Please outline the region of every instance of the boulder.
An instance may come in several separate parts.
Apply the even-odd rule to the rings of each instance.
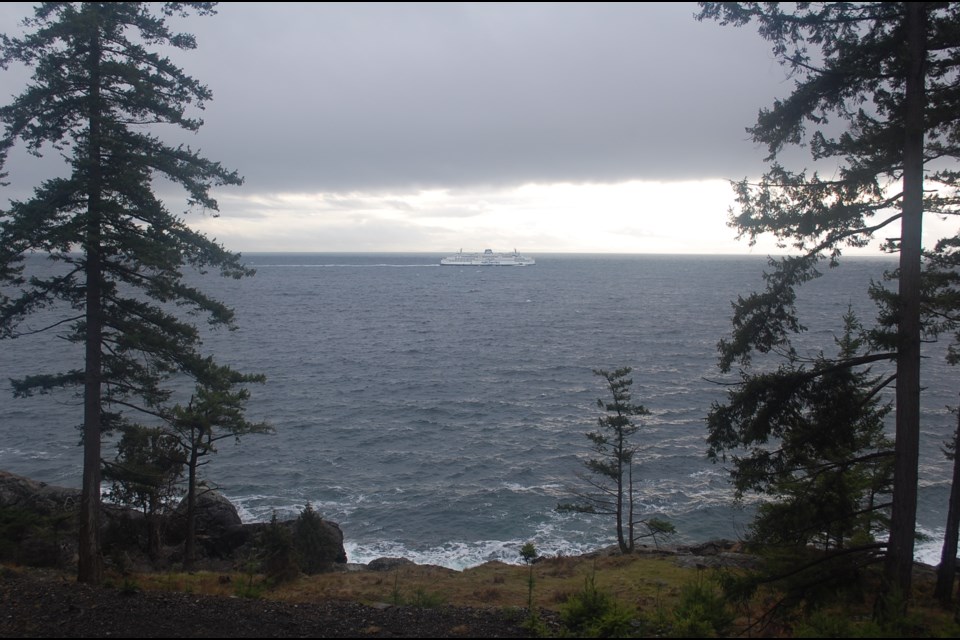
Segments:
[[[198,537],[219,537],[242,525],[242,521],[234,505],[219,492],[206,486],[202,485],[197,488],[195,511],[195,531]],[[168,541],[172,544],[180,544],[186,536],[187,497],[185,496],[176,507],[171,517],[170,526],[168,530]]]
[[[81,490],[54,486],[0,470],[0,508],[13,507],[27,509],[46,516],[75,511],[79,508]]]
[[[67,569],[76,564],[80,490],[49,485],[0,470],[0,559],[32,566],[54,566]],[[198,493],[196,517],[197,553],[196,568],[214,567],[218,570],[229,570],[240,562],[265,555],[262,545],[263,532],[272,525],[265,523],[243,524],[235,506],[219,492],[205,487]],[[181,556],[186,529],[184,499],[161,528],[167,532],[166,545],[157,558],[148,558],[146,552],[146,523],[141,511],[107,503],[102,505],[101,518],[102,550],[105,558],[117,568],[149,567],[164,568]],[[315,571],[329,570],[347,562],[342,531],[336,523],[318,517],[307,538],[308,543],[299,545],[298,563]],[[290,534],[295,534],[297,523],[296,519],[278,523]]]
[[[367,569],[371,571],[391,571],[403,567],[413,566],[415,563],[409,559],[396,557],[379,557],[367,563]]]
[[[202,485],[198,490],[196,502],[196,531],[212,535],[217,535],[242,524],[242,521],[235,506],[225,497],[220,493]],[[187,506],[185,497],[175,510],[175,515],[185,515]]]
[[[29,566],[67,567],[76,561],[77,545],[77,515],[79,511],[80,490],[53,486],[0,470],[0,560],[12,561]]]
[[[265,550],[264,556],[281,555],[285,551],[289,552],[293,561],[306,573],[311,574],[333,570],[338,565],[347,565],[347,556],[343,546],[343,534],[338,524],[318,517],[305,532],[298,519],[268,523],[255,523],[243,526],[246,539],[243,549],[238,550],[238,555],[250,554],[258,548]]]

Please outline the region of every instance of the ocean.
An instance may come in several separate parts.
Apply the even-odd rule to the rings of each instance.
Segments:
[[[724,467],[705,459],[705,417],[712,403],[723,399],[730,378],[717,370],[716,343],[730,333],[731,301],[762,287],[764,256],[536,255],[537,265],[523,268],[441,267],[436,254],[252,254],[243,257],[258,275],[238,281],[199,275],[199,287],[236,309],[238,330],[205,333],[205,349],[241,371],[266,374],[267,383],[253,386],[247,416],[271,423],[276,433],[223,441],[201,473],[237,506],[245,522],[294,517],[309,501],[322,516],[341,525],[350,562],[393,556],[460,569],[494,559],[517,564],[521,545],[532,541],[542,555],[577,554],[615,543],[611,518],[556,512],[557,504],[571,497],[590,449],[584,433],[595,426],[606,390],[594,370],[633,367],[633,399],[651,410],[634,440],[641,446],[634,470],[639,515],[666,518],[677,528],[677,544],[740,536],[750,521],[751,503],[735,504]],[[58,485],[79,486],[82,466],[78,430],[83,408],[70,392],[20,400],[6,392],[0,396],[0,469]],[[936,564],[945,522],[951,465],[939,450],[955,429],[958,385],[939,344],[925,347],[919,531],[931,537],[918,546],[917,559]],[[867,324],[875,315],[865,287],[895,265],[889,258],[849,258],[802,288],[798,303],[806,327],[802,349],[830,353],[844,313],[851,306]],[[0,379],[82,366],[80,350],[47,333],[0,342]],[[52,311],[30,322],[35,328],[58,316]]]

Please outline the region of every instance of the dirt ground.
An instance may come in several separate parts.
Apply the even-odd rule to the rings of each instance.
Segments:
[[[0,637],[235,637],[266,638],[295,637],[432,637],[496,638],[529,637],[521,625],[525,613],[515,610],[484,610],[445,606],[430,608],[394,606],[367,606],[351,602],[329,601],[306,604],[297,604],[231,597],[200,596],[185,593],[140,591],[82,585],[58,575],[32,571],[0,571]]]

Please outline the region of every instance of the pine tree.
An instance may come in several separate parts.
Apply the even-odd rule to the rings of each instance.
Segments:
[[[643,405],[633,403],[630,390],[633,381],[629,376],[633,369],[624,367],[614,371],[594,370],[594,374],[604,378],[611,400],[597,399],[597,406],[605,412],[597,420],[598,429],[585,434],[597,456],[583,461],[590,474],[581,474],[580,478],[588,489],[574,492],[577,501],[558,505],[559,511],[600,514],[614,517],[617,542],[622,553],[632,553],[637,537],[668,537],[674,532],[672,524],[658,519],[636,520],[633,487],[633,458],[639,447],[631,439],[640,429],[634,418],[650,415]],[[637,523],[646,526],[647,534],[639,536],[635,533]]]
[[[112,501],[135,507],[142,511],[147,529],[147,550],[151,557],[158,557],[162,537],[161,525],[174,497],[180,493],[177,486],[185,461],[184,452],[174,437],[161,427],[147,427],[140,425],[133,424],[122,427],[115,460],[104,465],[103,478],[111,482],[110,496]]]
[[[960,87],[954,82],[960,62],[960,12],[958,3],[886,2],[854,3],[702,3],[699,18],[740,26],[754,22],[796,82],[790,96],[761,111],[755,126],[747,130],[754,141],[768,147],[770,168],[757,185],[745,180],[735,185],[739,210],[732,214],[730,223],[752,242],[761,234],[770,233],[799,255],[772,261],[766,291],[736,301],[733,337],[721,343],[720,369],[728,372],[735,363],[748,368],[752,354],[790,348],[790,335],[803,330],[794,308],[795,288],[818,275],[816,266],[824,260],[835,266],[845,247],[863,247],[880,234],[887,235],[886,248],[899,253],[899,267],[890,277],[898,282],[896,294],[880,294],[888,323],[875,352],[864,357],[874,361],[887,360],[896,363],[896,447],[891,526],[885,565],[886,592],[910,598],[917,503],[919,441],[920,347],[923,332],[936,330],[936,324],[924,324],[924,300],[922,231],[924,211],[945,215],[958,213],[956,160],[960,155]],[[812,159],[828,168],[829,176],[783,168],[777,158],[786,147],[808,144]],[[933,249],[938,251],[957,241],[955,237]]]
[[[814,603],[818,593],[836,594],[836,588],[854,586],[862,568],[877,561],[882,539],[887,533],[892,478],[893,444],[885,435],[885,418],[890,408],[879,395],[890,380],[871,375],[869,369],[849,366],[866,346],[863,330],[851,311],[844,318],[844,333],[837,341],[838,354],[831,359],[822,354],[808,363],[794,354],[775,370],[741,374],[741,382],[730,390],[725,403],[714,403],[708,418],[708,455],[715,460],[731,460],[731,477],[739,500],[749,495],[763,497],[747,537],[748,543],[771,558],[768,569],[750,580],[778,583],[787,594],[786,601]]]
[[[18,292],[0,301],[0,337],[16,337],[30,313],[59,304],[62,314],[48,329],[85,346],[84,366],[64,372],[31,376],[17,382],[15,392],[27,394],[68,386],[80,386],[83,396],[83,471],[78,580],[96,583],[102,578],[99,533],[101,434],[121,424],[123,409],[159,414],[170,393],[162,381],[178,372],[194,375],[201,364],[199,331],[182,317],[178,307],[205,314],[213,325],[233,326],[233,311],[198,290],[184,274],[214,268],[234,279],[252,274],[236,256],[188,227],[181,218],[170,213],[152,189],[152,181],[161,178],[184,189],[189,207],[217,211],[210,188],[243,182],[237,174],[183,146],[168,146],[156,134],[164,125],[195,132],[203,122],[187,115],[188,107],[202,108],[211,92],[153,49],[165,46],[181,49],[195,48],[194,37],[169,30],[167,18],[212,14],[214,3],[41,3],[23,25],[32,31],[22,37],[3,36],[0,42],[0,66],[21,63],[34,69],[28,88],[0,111],[5,131],[0,144],[2,170],[10,150],[20,142],[36,155],[54,150],[68,159],[68,175],[44,181],[29,200],[12,202],[0,220],[0,282]],[[31,251],[45,253],[61,268],[55,275],[28,277],[23,256]]]
[[[195,559],[197,493],[199,482],[198,469],[205,463],[204,458],[217,452],[217,444],[224,439],[233,439],[237,442],[245,435],[273,432],[272,426],[263,422],[251,422],[245,416],[245,406],[250,394],[245,384],[265,382],[263,375],[240,374],[230,368],[215,364],[211,358],[207,358],[197,370],[197,386],[187,405],[176,404],[165,416],[167,424],[165,432],[177,442],[184,454],[184,463],[187,472],[186,503],[186,535],[184,549],[184,566],[190,568]]]

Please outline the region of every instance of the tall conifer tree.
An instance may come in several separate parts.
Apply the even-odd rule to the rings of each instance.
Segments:
[[[881,295],[888,332],[877,332],[877,352],[851,362],[850,367],[887,358],[896,365],[896,445],[891,527],[886,557],[887,590],[909,597],[913,562],[918,483],[920,370],[920,344],[924,332],[936,332],[938,326],[922,322],[940,300],[923,298],[923,211],[954,216],[960,209],[956,163],[960,156],[960,86],[955,81],[960,68],[960,5],[956,3],[888,2],[849,3],[702,3],[699,18],[740,26],[754,22],[796,82],[790,96],[761,111],[756,125],[748,130],[754,140],[768,147],[770,168],[757,184],[744,180],[735,186],[739,211],[733,214],[730,223],[751,241],[768,232],[799,255],[773,261],[766,291],[736,301],[733,336],[721,342],[721,369],[750,365],[751,354],[790,349],[790,334],[803,330],[794,307],[795,288],[818,275],[816,267],[823,260],[835,265],[845,247],[863,247],[877,236],[886,237],[886,249],[899,253],[899,268],[890,276],[898,281],[897,293]],[[777,160],[782,150],[793,145],[808,145],[813,160],[829,166],[830,176],[786,169]],[[932,251],[949,247],[949,240]]]
[[[100,497],[101,434],[123,423],[123,411],[131,409],[159,414],[170,394],[162,380],[179,372],[200,376],[203,368],[198,330],[175,312],[178,306],[208,315],[211,324],[232,326],[233,311],[196,288],[185,276],[186,270],[218,269],[222,275],[238,278],[250,274],[237,256],[188,227],[181,218],[170,213],[151,188],[157,176],[185,189],[189,207],[217,211],[211,187],[241,184],[240,176],[182,146],[168,146],[155,134],[164,124],[195,132],[203,123],[186,112],[210,99],[210,91],[153,49],[165,46],[192,50],[194,37],[169,30],[169,18],[213,14],[214,3],[54,2],[38,4],[33,17],[23,21],[28,35],[0,39],[0,63],[5,68],[18,62],[34,69],[29,87],[0,111],[4,130],[1,161],[18,142],[35,154],[56,150],[69,160],[69,176],[44,181],[29,200],[12,202],[0,219],[0,282],[19,292],[0,301],[0,337],[16,337],[30,313],[59,303],[65,310],[50,330],[64,330],[67,339],[85,345],[84,366],[64,372],[31,376],[15,382],[15,392],[23,395],[75,384],[83,390],[83,473],[78,578],[84,582],[100,582],[102,574],[98,525]],[[61,267],[55,275],[29,277],[24,256],[29,252],[44,252]]]

